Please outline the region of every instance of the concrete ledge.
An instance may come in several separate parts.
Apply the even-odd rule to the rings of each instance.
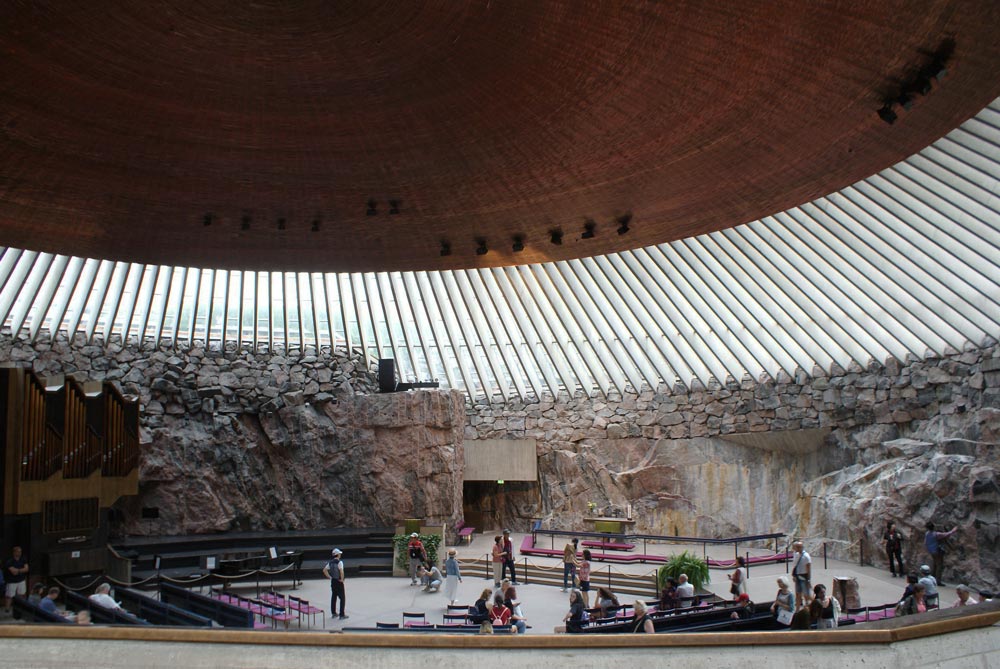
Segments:
[[[1000,600],[963,609],[938,610],[915,616],[866,624],[856,629],[852,626],[836,630],[787,632],[727,632],[707,634],[609,635],[529,634],[523,635],[474,635],[369,633],[244,631],[220,629],[158,628],[46,625],[11,625],[0,627],[0,639],[57,639],[176,643],[191,644],[238,644],[250,646],[295,646],[429,649],[468,648],[563,649],[780,646],[887,644],[992,626],[1000,621]]]

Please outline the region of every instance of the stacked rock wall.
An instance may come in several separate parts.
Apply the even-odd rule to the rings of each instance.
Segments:
[[[709,535],[782,531],[827,545],[832,557],[879,562],[883,521],[894,518],[908,537],[906,556],[912,565],[925,561],[921,539],[925,521],[959,527],[946,575],[994,589],[1000,582],[1000,352],[994,339],[975,349],[939,357],[805,373],[771,379],[670,387],[599,398],[571,397],[524,402],[466,404],[465,394],[449,390],[375,395],[376,381],[358,357],[328,350],[252,351],[233,347],[141,350],[115,342],[13,340],[0,335],[0,358],[28,365],[42,375],[77,372],[89,379],[114,381],[143,403],[140,497],[123,505],[122,532],[151,534],[392,524],[407,516],[451,525],[462,516],[462,442],[482,438],[534,438],[538,444],[539,488],[507,492],[495,506],[496,523],[524,529],[537,517],[554,526],[581,527],[589,502],[618,511],[633,506],[639,531]],[[160,518],[142,519],[141,508],[158,507]]]
[[[461,516],[463,460],[464,395],[458,391],[375,394],[376,380],[359,357],[327,349],[254,351],[236,346],[142,349],[116,341],[87,343],[83,335],[33,343],[0,335],[0,359],[28,366],[40,375],[75,374],[86,380],[111,381],[141,402],[140,496],[120,502],[123,518],[117,529],[122,534],[166,535],[235,530],[285,530],[348,526],[392,526],[405,517],[420,517],[435,523],[453,525]],[[158,517],[144,517],[143,509],[157,509]]]
[[[806,538],[818,551],[824,542],[831,557],[882,563],[881,537],[885,521],[893,518],[907,535],[906,556],[914,567],[928,560],[921,545],[926,521],[960,529],[954,540],[948,578],[959,577],[994,590],[1000,582],[1000,355],[995,339],[979,348],[945,356],[831,370],[763,380],[667,387],[605,398],[565,397],[526,403],[472,405],[464,439],[533,438],[538,441],[540,495],[507,496],[502,523],[525,527],[529,518],[541,518],[550,526],[580,528],[592,502],[600,510],[619,512],[632,505],[637,530],[655,533],[712,536],[781,531]]]

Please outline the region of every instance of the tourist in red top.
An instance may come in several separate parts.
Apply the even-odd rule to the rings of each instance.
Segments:
[[[417,568],[428,560],[424,546],[420,540],[418,534],[414,532],[410,534],[410,539],[407,545],[411,580],[411,585],[416,585],[417,581]]]
[[[494,627],[498,625],[509,625],[512,613],[510,609],[504,604],[504,597],[499,591],[494,597],[494,604],[490,611],[490,619]]]

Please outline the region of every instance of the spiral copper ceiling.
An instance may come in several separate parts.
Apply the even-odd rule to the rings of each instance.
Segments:
[[[1000,3],[933,1],[605,2],[577,0],[414,0],[402,2],[117,0],[82,3],[8,0],[0,7],[0,246],[133,262],[237,269],[335,271],[473,268],[568,259],[644,247],[745,223],[803,204],[878,172],[933,142],[1000,96]],[[887,100],[914,92],[913,108],[894,107],[897,121],[889,126],[875,113]],[[943,65],[948,73],[923,85],[928,70]]]

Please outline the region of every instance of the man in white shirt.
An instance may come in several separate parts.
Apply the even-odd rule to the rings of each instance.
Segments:
[[[792,546],[794,553],[792,559],[792,575],[795,583],[796,603],[796,609],[809,604],[812,598],[811,577],[811,556],[805,551],[801,541],[795,541]]]
[[[676,596],[682,600],[694,598],[694,586],[688,582],[688,576],[685,574],[680,574],[678,578],[678,585],[676,589]],[[690,606],[692,602],[688,601],[682,601],[679,606]]]
[[[978,601],[970,596],[971,591],[969,587],[963,584],[956,587],[956,593],[958,597],[952,608],[978,604]]]
[[[117,602],[109,595],[110,591],[110,584],[104,583],[97,587],[94,594],[90,595],[89,599],[96,604],[105,608],[112,609],[123,609],[118,602]]]

